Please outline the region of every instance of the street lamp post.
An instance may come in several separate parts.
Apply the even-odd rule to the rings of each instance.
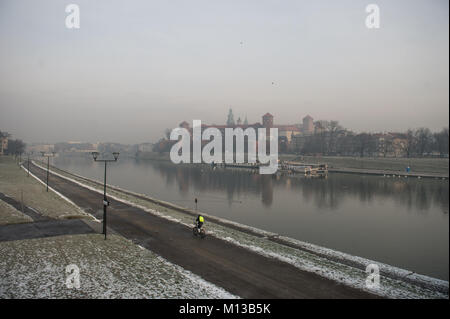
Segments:
[[[54,157],[55,156],[55,152],[53,152],[50,154],[46,154],[46,153],[42,151],[41,154],[43,157],[47,157],[47,174],[46,189],[47,193],[48,191],[49,174],[49,159],[50,157]]]
[[[27,177],[29,177],[30,171],[30,167],[29,169],[30,163],[30,155],[34,154],[32,153],[34,152],[29,152],[27,153],[28,159],[27,166],[28,172]]]
[[[103,208],[103,233],[105,237],[105,241],[106,239],[107,232],[106,227],[106,215],[107,207],[109,203],[106,196],[106,177],[107,163],[110,162],[116,162],[118,159],[119,153],[117,152],[112,152],[114,159],[98,159],[99,152],[92,152],[92,154],[94,161],[99,162],[104,162],[104,187]]]

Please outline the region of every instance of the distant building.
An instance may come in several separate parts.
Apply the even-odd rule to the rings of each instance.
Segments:
[[[392,132],[388,133],[392,142],[392,151],[391,155],[395,157],[401,157],[406,155],[405,151],[407,147],[408,142],[406,134],[402,133],[395,133]]]
[[[302,132],[305,134],[313,134],[315,130],[313,118],[309,115],[308,115],[303,118]]]
[[[33,143],[32,145],[28,146],[27,147],[27,152],[32,152],[38,154],[42,152],[48,153],[54,151],[54,144],[45,144]]]
[[[298,125],[275,125],[274,127],[278,128],[278,136],[281,137],[285,137],[287,143],[291,143],[292,139],[295,135],[297,135],[301,134],[301,131]]]
[[[317,131],[317,127],[323,121],[314,122],[314,120],[309,114],[303,118],[303,123],[285,124],[276,124],[273,115],[269,113],[264,114],[262,117],[262,123],[257,122],[255,123],[249,123],[246,115],[243,123],[240,116],[235,123],[233,111],[231,108],[228,113],[226,124],[202,124],[202,130],[212,127],[217,128],[225,137],[225,128],[241,128],[244,130],[247,128],[254,128],[258,133],[258,128],[264,128],[268,129],[273,128],[278,128],[278,133],[279,149],[281,152],[288,151],[293,151],[297,149],[302,149],[307,137],[312,135]],[[192,136],[192,128],[187,121],[183,121],[178,126],[187,129]],[[270,130],[266,130],[267,137],[270,135]],[[203,145],[209,141],[202,141]]]
[[[248,123],[247,116],[243,124],[239,117],[236,123],[234,123],[234,116],[232,111],[230,108],[229,112],[226,125],[206,124],[202,124],[202,130],[209,128],[215,128],[219,129],[223,137],[225,136],[225,128],[241,128],[244,130],[247,128],[254,128],[257,132],[258,128],[265,128],[267,129],[266,133],[268,137],[270,134],[270,128],[278,128],[278,133],[279,143],[283,145],[283,150],[289,150],[293,148],[293,144],[292,141],[294,137],[302,135],[302,124],[274,124],[274,116],[268,112],[262,116],[262,124],[257,122],[252,124]],[[192,129],[188,122],[184,121],[179,124],[179,128],[180,127],[187,129],[192,136]],[[308,118],[307,124],[308,126],[312,126],[311,125]],[[202,143],[206,143],[208,141],[202,141]],[[313,128],[311,132],[314,132]],[[313,120],[309,117],[311,121]]]
[[[58,153],[65,153],[63,152],[72,153],[92,153],[90,152],[95,151],[98,149],[94,145],[88,142],[72,141],[68,141],[70,142],[65,142],[55,143],[53,148],[53,152],[54,151]]]
[[[382,157],[402,157],[406,155],[405,150],[408,142],[406,137],[404,133],[399,133],[390,132],[386,133],[376,133],[372,135],[375,139],[376,147],[377,148],[376,155]]]
[[[315,134],[320,134],[326,131],[327,129],[327,121],[321,120],[314,122],[313,127],[314,127],[313,132]]]
[[[154,144],[152,143],[142,143],[138,145],[138,151],[143,152],[151,152],[153,150],[154,146]]]
[[[4,155],[4,153],[8,147],[8,137],[1,137],[0,140],[0,155]]]

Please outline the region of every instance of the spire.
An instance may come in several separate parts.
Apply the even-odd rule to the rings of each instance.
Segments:
[[[247,115],[246,117],[245,115],[244,125],[248,125]]]
[[[227,126],[233,126],[235,125],[233,112],[231,108],[230,109],[228,115],[227,122]]]

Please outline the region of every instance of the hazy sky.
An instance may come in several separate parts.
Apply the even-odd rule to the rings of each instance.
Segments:
[[[153,141],[162,136],[165,128],[174,128],[183,120],[199,119],[209,123],[225,123],[229,107],[233,107],[235,118],[248,116],[249,123],[260,121],[263,113],[272,112],[275,123],[297,124],[308,113],[315,119],[337,119],[344,127],[360,131],[404,130],[424,126],[437,130],[448,125],[449,107],[449,33],[449,0],[361,1],[309,0],[297,1],[165,0],[151,1],[147,0],[43,1],[0,0],[0,129],[28,142],[53,142],[69,140],[135,143]],[[366,6],[375,2],[381,9],[381,29],[369,29],[365,26]],[[65,6],[71,3],[79,4],[81,29],[67,29]]]

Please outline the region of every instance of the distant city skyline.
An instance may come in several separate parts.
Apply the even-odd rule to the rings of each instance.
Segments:
[[[248,120],[246,125],[240,116],[236,116],[236,118],[241,120],[241,122],[235,119],[235,124],[229,125],[225,119],[210,123],[202,121],[202,126],[209,127],[222,127],[253,126],[257,123],[264,127],[264,117],[268,115],[272,115],[273,127],[278,127],[280,135],[280,128],[283,133],[282,135],[288,134],[295,130],[294,134],[299,134],[304,133],[306,127],[306,134],[314,134],[316,125],[320,122],[329,121],[337,121],[343,130],[350,131],[356,133],[404,133],[409,129],[416,129],[421,128],[424,126],[413,127],[403,130],[365,130],[359,131],[352,128],[343,126],[337,119],[316,119],[308,114],[300,118],[300,120],[296,122],[291,121],[284,123],[280,123],[271,113],[267,112],[266,114],[259,116],[259,120]],[[150,140],[135,142],[124,142],[113,140],[66,140],[44,141],[34,141],[30,143],[37,144],[72,143],[113,143],[132,144],[153,143],[165,136],[165,131],[163,130],[154,140]],[[166,127],[166,129],[170,129],[183,126],[189,129],[192,125],[192,120],[187,120],[179,121],[174,121],[173,127]],[[448,128],[449,125],[430,130],[433,132],[440,132],[444,128]],[[16,136],[11,136],[11,138],[19,138]],[[244,119],[248,119],[245,115]],[[290,129],[294,127],[295,125],[295,129]]]
[[[317,120],[337,120],[345,128],[358,132],[405,131],[409,128],[427,127],[436,132],[448,126],[449,106],[448,88],[449,84],[448,0],[409,0],[364,2],[351,0],[259,1],[152,1],[86,0],[72,1],[80,7],[80,29],[67,29],[65,25],[67,3],[49,0],[34,2],[19,0],[2,0],[0,7],[0,129],[29,143],[70,141],[134,143],[153,142],[163,136],[166,128],[172,129],[182,121],[200,120],[205,123],[224,124],[229,108],[233,109],[235,116],[252,123],[260,120],[267,111],[275,116],[275,123],[299,124],[307,113]],[[368,29],[365,24],[366,5],[375,2],[380,8],[380,29]]]

